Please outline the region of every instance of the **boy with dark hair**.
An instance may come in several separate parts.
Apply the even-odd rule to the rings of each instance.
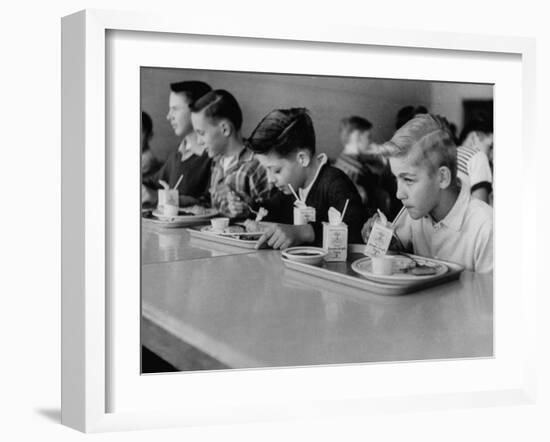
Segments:
[[[181,140],[179,147],[168,158],[166,162],[158,172],[143,180],[142,185],[142,204],[146,203],[154,206],[157,201],[157,190],[161,188],[159,180],[165,181],[172,189],[182,175],[183,177],[178,187],[179,195],[179,206],[193,205],[204,201],[207,196],[208,185],[210,176],[211,162],[210,158],[198,144],[191,122],[190,106],[203,95],[211,90],[210,86],[200,81],[184,81],[170,84],[169,109],[166,118],[170,123],[174,132]]]
[[[406,248],[419,255],[451,261],[464,265],[467,270],[483,273],[493,271],[493,215],[492,208],[484,202],[471,198],[469,188],[462,185],[457,177],[456,147],[445,121],[439,117],[428,114],[423,114],[415,117],[396,132],[390,141],[384,144],[383,151],[389,158],[392,172],[397,178],[398,187],[397,196],[403,203],[407,210],[397,222],[396,233]],[[366,241],[377,216],[366,222],[363,232]]]
[[[302,108],[273,110],[258,125],[249,139],[250,147],[267,170],[269,179],[279,190],[277,195],[265,203],[264,207],[269,211],[267,219],[282,223],[276,225],[263,235],[258,242],[257,248],[266,241],[270,247],[282,249],[295,245],[307,243],[322,244],[322,221],[328,221],[328,211],[331,206],[341,212],[348,198],[349,202],[343,221],[347,224],[349,242],[358,242],[361,238],[361,227],[365,218],[359,194],[350,179],[341,171],[327,164],[326,154],[315,155],[315,135],[312,121],[307,110]],[[309,207],[316,208],[316,221],[301,225],[291,225],[294,200],[290,186],[297,191],[301,199]]]
[[[208,154],[213,160],[212,172],[209,187],[211,205],[223,214],[233,217],[246,217],[250,212],[250,205],[259,204],[270,195],[271,191],[265,170],[254,156],[251,150],[245,145],[241,132],[243,118],[241,109],[237,101],[232,94],[224,90],[213,90],[198,100],[191,108],[191,119],[199,144],[205,148]],[[243,202],[238,205],[230,204],[235,197]]]

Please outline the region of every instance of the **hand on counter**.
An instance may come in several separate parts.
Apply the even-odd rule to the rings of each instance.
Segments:
[[[308,224],[300,225],[274,224],[268,231],[266,231],[258,241],[256,245],[256,249],[260,248],[261,245],[265,243],[274,249],[283,249],[298,245],[310,243],[314,241],[314,231],[312,226]]]

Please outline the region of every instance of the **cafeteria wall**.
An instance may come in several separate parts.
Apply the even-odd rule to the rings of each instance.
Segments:
[[[331,158],[336,158],[341,150],[338,138],[339,121],[346,116],[355,115],[363,116],[373,123],[373,139],[380,143],[390,138],[395,128],[395,117],[398,110],[407,105],[423,105],[446,116],[456,124],[462,122],[461,101],[463,96],[481,98],[492,95],[492,87],[487,85],[438,84],[425,81],[354,78],[340,78],[316,76],[247,73],[141,67],[141,109],[149,114],[153,121],[154,136],[151,143],[152,150],[157,157],[164,159],[170,151],[176,148],[178,141],[166,119],[170,83],[187,80],[203,80],[216,89],[225,89],[234,94],[242,107],[244,119],[242,132],[246,138],[263,116],[273,109],[291,107],[307,107],[311,112],[317,136],[317,151],[326,153]]]
[[[493,99],[493,86],[485,84],[444,83],[440,82],[431,84],[431,103],[429,107],[430,111],[439,114],[443,115],[451,122],[457,125],[459,133],[463,126],[463,109],[462,102],[465,100],[489,100]]]

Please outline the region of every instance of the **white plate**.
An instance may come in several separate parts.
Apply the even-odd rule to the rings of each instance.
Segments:
[[[361,258],[353,262],[351,266],[352,270],[364,277],[372,281],[395,284],[396,283],[409,283],[423,280],[436,278],[444,274],[448,271],[448,267],[444,264],[417,257],[413,259],[403,255],[387,256],[395,261],[394,266],[406,267],[407,263],[412,262],[422,265],[433,267],[436,269],[436,273],[431,275],[415,275],[410,273],[396,272],[390,275],[383,275],[372,273],[372,262],[370,257]]]
[[[304,246],[299,246],[297,247],[291,247],[286,249],[282,251],[282,256],[287,259],[305,264],[316,265],[321,264],[324,258],[327,254],[327,251],[321,248],[316,247]]]

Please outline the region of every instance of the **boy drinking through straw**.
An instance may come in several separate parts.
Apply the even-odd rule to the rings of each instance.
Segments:
[[[383,145],[382,150],[389,159],[392,172],[397,178],[397,198],[401,200],[406,210],[396,223],[396,233],[406,249],[411,250],[416,254],[463,264],[467,270],[478,272],[490,272],[493,268],[493,212],[489,205],[479,200],[471,198],[469,188],[462,185],[457,176],[457,165],[456,148],[445,121],[439,117],[428,114],[422,114],[415,117],[397,130],[391,140]],[[363,236],[367,239],[374,223],[378,217],[374,215],[363,227]]]
[[[327,164],[327,155],[315,155],[315,135],[312,121],[307,110],[303,108],[272,110],[255,128],[249,140],[250,146],[262,165],[266,168],[269,181],[274,184],[279,191],[277,195],[262,205],[269,210],[268,219],[275,221],[283,220],[288,223],[292,216],[294,198],[292,194],[294,189],[301,205],[316,209],[316,219],[303,225],[277,224],[264,234],[258,242],[257,247],[265,242],[273,248],[281,249],[300,244],[312,244],[320,245],[322,241],[322,221],[328,221],[328,212],[331,206],[341,212],[347,199],[349,203],[343,221],[347,224],[349,233],[349,242],[359,242],[361,238],[361,227],[365,219],[360,197],[354,184],[343,172]]]

